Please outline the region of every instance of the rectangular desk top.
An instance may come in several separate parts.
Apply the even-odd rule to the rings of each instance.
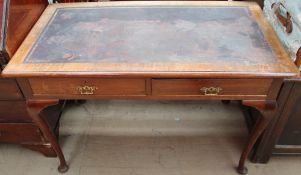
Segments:
[[[194,75],[200,77],[218,76],[229,77],[249,76],[254,77],[284,77],[297,75],[298,71],[284,50],[276,36],[262,15],[260,8],[255,3],[234,2],[107,2],[100,3],[53,4],[49,6],[4,71],[4,76],[18,77],[37,76],[83,76],[128,75],[132,74],[139,75],[156,75],[161,76],[184,75]]]

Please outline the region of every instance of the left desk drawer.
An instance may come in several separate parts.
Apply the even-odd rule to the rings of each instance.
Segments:
[[[23,96],[19,89],[18,85],[17,84],[16,80],[12,79],[8,79],[2,78],[0,80],[0,100],[10,100],[23,99]]]
[[[144,79],[121,79],[99,78],[30,78],[29,82],[34,96],[42,96],[74,98],[80,98],[84,96],[127,96],[144,95],[146,94],[145,81]]]

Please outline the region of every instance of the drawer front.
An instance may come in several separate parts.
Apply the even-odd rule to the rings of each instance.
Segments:
[[[13,79],[7,79],[1,78],[0,81],[0,100],[7,100],[22,99],[23,97],[15,80]]]
[[[252,79],[248,80],[242,79],[152,79],[152,91],[153,95],[157,95],[180,96],[210,96],[223,97],[228,96],[232,98],[246,96],[261,96],[265,97],[267,95],[272,82],[272,80],[268,79]]]
[[[44,140],[40,131],[38,127],[31,123],[0,123],[0,140],[1,142],[18,143],[42,143]]]
[[[66,78],[68,79],[60,78],[51,78],[47,79],[43,78],[41,79],[37,78],[29,79],[29,80],[34,96],[47,96],[47,95],[63,97],[70,97],[75,98],[83,96],[111,96],[142,95],[146,95],[145,80],[143,79],[110,79],[88,78]]]

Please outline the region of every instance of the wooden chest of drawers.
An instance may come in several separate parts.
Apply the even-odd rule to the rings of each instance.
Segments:
[[[55,157],[56,155],[50,143],[49,142],[40,131],[39,127],[33,123],[26,109],[26,101],[16,79],[10,78],[12,79],[3,78],[0,74],[0,142],[14,143],[19,144],[30,149],[38,151],[47,156]],[[1,0],[0,3],[0,39],[1,43],[0,48],[0,73],[2,68],[4,68],[18,48],[30,30],[42,13],[48,4],[47,0]],[[58,123],[61,110],[60,105],[53,108],[42,114],[49,123],[54,132],[58,131]]]

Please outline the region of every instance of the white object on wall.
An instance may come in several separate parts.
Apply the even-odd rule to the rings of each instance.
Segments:
[[[298,50],[301,46],[301,0],[265,0],[264,3],[264,13],[266,17],[271,24],[278,36],[281,41],[287,50],[294,62],[296,58],[296,54]],[[285,29],[281,24],[277,18],[274,13],[274,11],[271,7],[273,3],[280,3],[278,2],[282,3],[286,10],[291,14],[293,23],[293,25],[292,23],[293,29],[291,33],[287,33]],[[284,14],[285,16],[285,12],[283,12]]]

